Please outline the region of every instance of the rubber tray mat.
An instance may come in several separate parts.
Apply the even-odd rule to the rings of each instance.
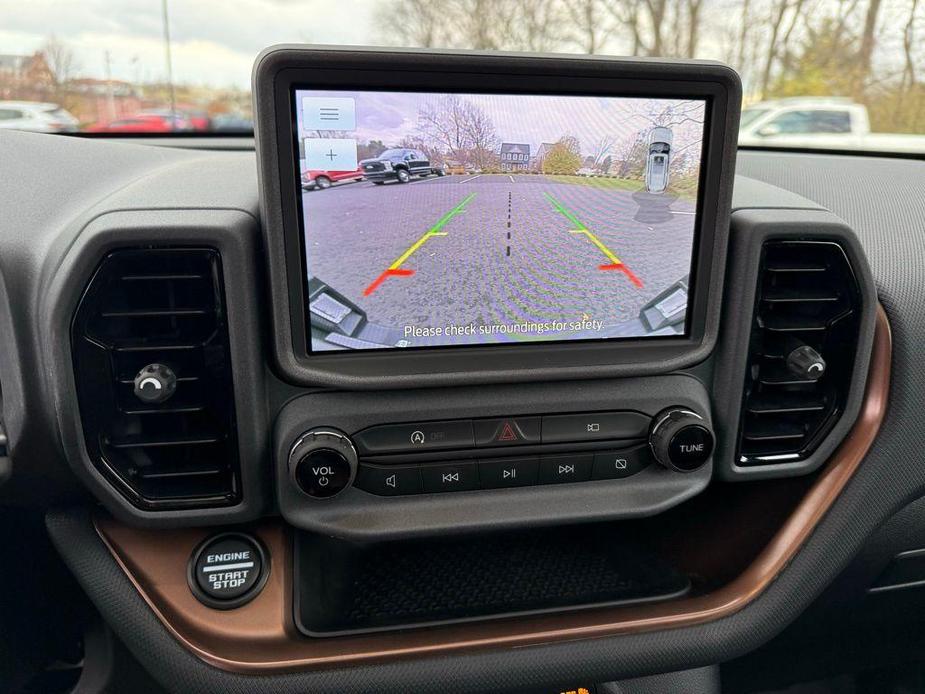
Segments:
[[[295,622],[302,632],[311,636],[324,636],[433,625],[667,599],[682,596],[690,590],[689,579],[639,544],[620,538],[615,526],[574,528],[511,533],[486,537],[408,541],[363,546],[300,532],[295,539]]]

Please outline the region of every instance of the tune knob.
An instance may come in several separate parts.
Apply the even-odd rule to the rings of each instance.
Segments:
[[[357,468],[357,455],[351,440],[344,433],[328,428],[320,428],[307,431],[294,443],[289,456],[289,468],[292,479],[307,496],[320,499],[333,497],[348,487],[354,480]]]
[[[674,407],[665,410],[654,418],[649,440],[651,450],[657,462],[670,469],[680,472],[691,472],[701,467],[709,459],[714,447],[714,435],[703,417],[691,410],[680,407]]]

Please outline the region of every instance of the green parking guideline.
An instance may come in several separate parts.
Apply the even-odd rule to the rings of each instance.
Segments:
[[[364,290],[363,295],[370,296],[389,276],[410,276],[415,271],[401,269],[401,265],[412,255],[432,236],[443,236],[448,233],[440,231],[453,217],[461,212],[464,208],[475,196],[474,192],[468,195],[458,204],[444,215],[426,232],[400,256],[378,277]]]

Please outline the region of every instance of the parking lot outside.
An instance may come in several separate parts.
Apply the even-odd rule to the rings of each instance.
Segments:
[[[365,311],[372,322],[398,328],[509,324],[525,322],[598,321],[603,331],[637,317],[642,306],[690,271],[695,221],[695,202],[675,197],[526,174],[489,174],[422,178],[406,184],[343,183],[325,191],[302,193],[309,273],[332,286]],[[429,343],[491,342],[539,338],[534,335],[460,336]],[[569,334],[545,334],[545,339],[563,339]]]

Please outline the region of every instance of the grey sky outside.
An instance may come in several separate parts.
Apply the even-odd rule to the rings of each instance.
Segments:
[[[174,76],[178,83],[249,89],[253,59],[266,46],[285,42],[357,45],[374,41],[373,17],[377,1],[367,0],[169,0]],[[104,77],[107,50],[113,78],[138,83],[164,80],[166,76],[160,0],[0,0],[0,53],[32,54],[53,34],[74,50],[79,76]]]
[[[309,43],[335,45],[395,45],[394,39],[379,23],[376,9],[389,4],[386,0],[168,0],[174,77],[179,84],[249,89],[252,65],[257,54],[268,45],[280,43]],[[160,0],[0,0],[0,53],[32,54],[52,35],[64,41],[75,52],[77,76],[104,78],[108,66],[113,78],[136,83],[162,82],[166,77]],[[708,31],[701,41],[705,57],[721,58],[722,50]],[[556,51],[581,52],[578,47],[565,44],[556,47]],[[610,53],[625,52],[618,46],[612,46]]]
[[[345,46],[402,44],[402,39],[382,25],[384,17],[395,5],[387,0],[168,0],[175,80],[180,84],[248,89],[254,57],[268,45],[289,42]],[[40,48],[52,35],[66,43],[76,57],[75,77],[105,78],[108,69],[113,78],[136,83],[160,82],[166,78],[160,0],[0,0],[0,53],[30,54]],[[742,72],[747,94],[756,89],[761,65],[763,35],[768,33],[773,0],[726,0],[708,4],[697,44],[696,57],[731,62]],[[876,36],[877,44],[873,61],[880,79],[897,77],[904,69],[903,30],[909,18],[910,0],[883,0]],[[598,53],[624,56],[632,51],[628,36],[601,28]],[[581,53],[584,49],[567,26],[555,30],[549,50]],[[859,3],[821,0],[805,10],[819,17],[834,16],[843,10],[851,14]],[[755,22],[749,45],[736,48],[733,39],[739,32],[741,14],[749,6]],[[811,27],[799,26],[790,40],[794,50],[812,38]],[[925,5],[918,3],[919,23],[924,19]],[[922,52],[920,47],[913,53],[920,64]],[[922,44],[918,32],[914,43]],[[785,56],[791,60],[789,44]]]

